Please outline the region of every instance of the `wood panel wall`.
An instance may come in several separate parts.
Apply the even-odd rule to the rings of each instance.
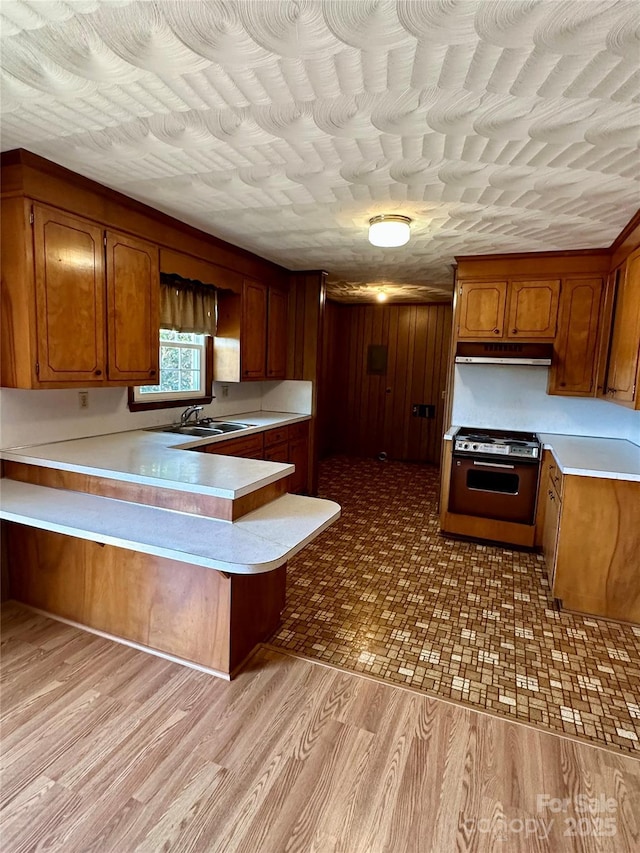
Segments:
[[[413,305],[342,305],[327,302],[323,345],[320,399],[324,403],[320,416],[322,439],[320,447],[324,455],[335,452],[374,457],[385,451],[390,459],[439,463],[443,426],[444,400],[451,331],[451,304]],[[386,375],[372,375],[367,372],[367,351],[370,344],[386,345],[389,349]],[[412,404],[435,404],[436,418],[428,419],[412,417]]]

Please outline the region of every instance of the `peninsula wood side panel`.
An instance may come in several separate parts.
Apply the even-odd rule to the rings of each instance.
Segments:
[[[443,429],[443,404],[451,326],[451,306],[447,304],[419,305],[334,305],[328,310],[325,352],[323,357],[324,381],[329,412],[323,421],[324,428],[330,423],[323,447],[326,452],[344,452],[356,455],[373,456],[385,451],[389,458],[438,463]],[[387,346],[386,374],[367,373],[367,352],[370,345]],[[413,404],[435,405],[436,416],[432,419],[412,417]]]
[[[4,475],[9,479],[41,486],[87,493],[105,497],[231,521],[235,520],[285,494],[287,490],[287,478],[282,479],[235,499],[230,499],[131,482],[9,461],[4,462]],[[194,449],[212,453],[221,453],[225,442],[202,446]]]
[[[285,596],[286,567],[282,566],[272,572],[250,576],[230,575],[214,570],[7,522],[2,530],[8,541],[10,595],[17,601],[86,626],[230,675],[257,643],[266,639],[277,627]]]

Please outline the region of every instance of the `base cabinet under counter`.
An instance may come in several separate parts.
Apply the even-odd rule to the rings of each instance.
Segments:
[[[267,430],[261,433],[229,439],[196,448],[197,451],[221,455],[229,455],[278,462],[295,464],[295,472],[289,477],[288,492],[296,494],[307,493],[309,438],[309,421],[300,422]]]
[[[542,548],[547,566],[552,594],[566,610],[640,624],[640,526],[639,522],[640,482],[628,480],[561,474],[550,451],[545,451],[541,489],[545,491],[540,496],[544,509],[538,522],[541,532]]]

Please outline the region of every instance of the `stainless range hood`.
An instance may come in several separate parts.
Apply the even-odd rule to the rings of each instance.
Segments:
[[[553,348],[552,343],[536,343],[502,342],[493,341],[489,342],[458,342],[456,350],[455,362],[459,364],[489,364],[550,366],[552,362]]]

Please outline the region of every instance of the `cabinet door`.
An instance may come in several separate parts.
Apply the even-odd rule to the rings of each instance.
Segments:
[[[267,355],[267,379],[285,378],[286,373],[287,345],[287,319],[288,293],[269,287],[268,306],[268,332]]]
[[[600,278],[594,279],[568,279],[563,282],[557,335],[555,343],[555,360],[550,372],[549,394],[584,396],[593,396],[595,390],[596,346],[604,281]]]
[[[99,226],[84,220],[38,204],[34,208],[34,251],[37,329],[38,377],[41,382],[89,383],[102,382],[105,377],[105,318],[103,232]]]
[[[307,491],[308,464],[308,438],[291,439],[289,443],[289,457],[288,461],[295,465],[295,472],[291,475],[289,483],[289,489],[291,493],[299,493]]]
[[[143,383],[158,376],[159,364],[159,273],[158,248],[154,244],[115,232],[107,231],[107,297],[108,319],[108,379],[113,380],[128,380],[132,383]]]
[[[264,449],[264,459],[268,461],[285,463],[289,462],[289,446],[287,442],[285,442],[273,445]]]
[[[236,456],[244,458],[252,458],[263,459],[263,434],[259,433],[253,435],[235,439],[227,439],[207,445],[202,448],[205,452],[220,455],[227,455]]]
[[[459,299],[458,324],[458,337],[462,339],[491,339],[501,337],[503,333],[503,328],[507,289],[507,284],[504,280],[495,282],[460,282],[458,292]]]
[[[266,336],[267,314],[267,287],[258,282],[244,280],[243,287],[241,337],[241,380],[259,380],[265,378],[267,341]]]
[[[636,386],[638,379],[638,361],[640,353],[640,248],[629,256],[619,274],[615,300],[612,334],[606,385],[609,396],[621,402],[636,402],[637,408]]]
[[[543,338],[554,339],[556,332],[560,287],[560,280],[550,280],[546,281],[528,281],[510,282],[509,301],[505,338]]]
[[[542,547],[548,574],[549,582],[551,590],[553,589],[555,574],[557,545],[561,507],[561,502],[550,478],[547,481],[547,486],[545,498],[546,504],[545,508],[543,532]]]

